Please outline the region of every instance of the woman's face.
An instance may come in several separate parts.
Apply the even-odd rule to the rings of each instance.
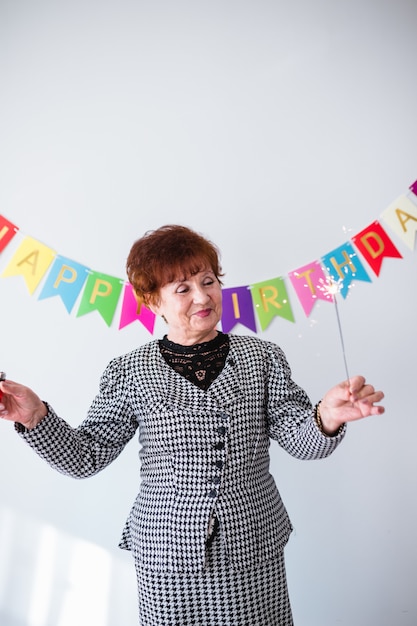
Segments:
[[[216,326],[220,320],[222,311],[222,295],[220,283],[210,268],[191,276],[165,284],[160,290],[158,303],[150,306],[153,312],[164,317],[168,325],[168,339],[176,343],[184,345],[191,345],[213,339],[217,334]]]

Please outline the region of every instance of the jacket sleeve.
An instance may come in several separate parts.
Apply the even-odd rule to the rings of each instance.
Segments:
[[[101,378],[99,392],[92,403],[86,418],[77,428],[73,428],[48,405],[48,414],[34,429],[28,430],[17,423],[15,426],[20,435],[40,457],[55,469],[64,474],[76,478],[84,478],[94,475],[114,461],[135,433],[138,423],[130,405],[125,374],[119,358],[115,359],[107,367]]]
[[[293,456],[299,459],[306,460],[324,458],[330,455],[340,443],[346,434],[346,424],[342,427],[336,436],[327,436],[320,429],[314,417],[314,409],[310,400],[305,391],[293,381],[290,368],[283,351],[277,346],[272,344],[268,344],[269,354],[267,361],[269,365],[267,385],[268,392],[267,409],[269,436],[278,442],[280,446]]]

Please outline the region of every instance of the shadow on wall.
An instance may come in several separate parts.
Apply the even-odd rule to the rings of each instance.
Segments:
[[[65,534],[51,526],[26,519],[9,509],[0,508],[0,625],[5,626],[113,626],[118,626],[122,623],[137,623],[136,584],[133,562],[128,554],[121,553],[119,558],[99,546]]]

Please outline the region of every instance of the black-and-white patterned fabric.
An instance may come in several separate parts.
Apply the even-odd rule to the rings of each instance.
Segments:
[[[154,572],[136,563],[138,587],[139,612],[142,626],[293,626],[292,614],[287,585],[283,553],[255,567],[235,571],[230,564],[219,532],[207,552],[205,569],[196,574]]]
[[[333,452],[345,434],[345,428],[335,437],[326,437],[317,426],[312,405],[304,391],[294,383],[285,355],[277,345],[255,337],[230,335],[230,349],[223,369],[207,390],[201,389],[173,370],[162,358],[157,339],[110,362],[102,376],[99,392],[91,406],[87,417],[78,428],[72,428],[50,408],[47,416],[34,430],[21,432],[21,436],[52,466],[61,472],[76,477],[87,477],[101,470],[114,460],[139,428],[141,479],[140,490],[126,523],[120,546],[131,550],[138,569],[166,574],[181,574],[204,576],[207,571],[207,539],[209,526],[215,514],[222,528],[212,545],[223,546],[222,558],[217,561],[222,570],[227,559],[228,572],[239,572],[245,581],[268,562],[277,563],[291,532],[291,523],[269,468],[269,452],[270,438],[276,439],[287,452],[299,459],[324,458]]]

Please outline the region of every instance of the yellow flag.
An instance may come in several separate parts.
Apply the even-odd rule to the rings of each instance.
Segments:
[[[18,248],[10,262],[1,275],[5,277],[9,276],[22,275],[27,285],[29,292],[33,293],[48,269],[53,260],[56,255],[55,251],[36,240],[30,237],[26,237]]]

